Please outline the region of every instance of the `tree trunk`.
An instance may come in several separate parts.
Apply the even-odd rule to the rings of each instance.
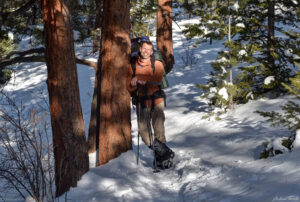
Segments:
[[[175,62],[174,59],[173,49],[172,32],[172,0],[158,0],[157,19],[157,48],[161,51],[165,69],[166,73],[169,73],[172,69]]]
[[[228,41],[231,42],[231,20],[230,5],[230,1],[228,1]],[[233,65],[229,64],[229,81],[232,85],[233,83],[233,71],[232,66]],[[232,109],[233,103],[233,97],[231,94],[229,98],[228,109]],[[229,48],[229,60],[231,60],[231,48]]]
[[[98,125],[100,118],[99,119],[100,110],[100,106],[99,102],[100,96],[100,75],[99,75],[101,67],[99,65],[95,70],[95,74],[94,89],[92,102],[91,107],[91,113],[89,125],[88,138],[88,154],[96,152],[97,148],[98,143],[99,145],[99,140],[98,136],[99,132],[99,123]]]
[[[89,126],[88,137],[88,154],[96,152],[99,142],[98,133],[99,135],[100,107],[100,82],[101,70],[101,59],[99,56],[98,61],[98,64],[96,69],[95,70],[95,78],[94,87],[93,98],[91,108],[91,114]],[[96,6],[97,6],[96,17],[95,29],[99,29],[102,30],[103,18],[103,0],[95,0]],[[101,40],[100,42],[101,37],[96,36],[95,38],[94,36],[93,47],[93,52],[95,52],[101,49]]]
[[[268,43],[267,41],[268,47],[268,61],[269,65],[271,68],[275,66],[275,61],[272,55],[272,52],[274,52],[274,46],[273,48],[274,43],[275,31],[275,4],[274,0],[268,0]]]
[[[60,196],[71,187],[75,187],[78,181],[81,177],[89,168],[87,148],[85,137],[85,132],[80,100],[77,73],[75,58],[71,21],[68,9],[64,0],[43,0],[43,15],[44,21],[46,52],[46,61],[48,72],[48,77],[47,81],[50,103],[51,124],[52,128],[55,163],[56,196]]]
[[[101,165],[118,156],[122,153],[132,148],[131,135],[130,112],[130,95],[126,87],[126,83],[129,67],[130,69],[130,40],[129,33],[130,29],[129,12],[130,5],[128,0],[104,0],[104,16],[101,50],[101,86],[100,109],[100,120],[99,143],[99,155],[97,165]]]

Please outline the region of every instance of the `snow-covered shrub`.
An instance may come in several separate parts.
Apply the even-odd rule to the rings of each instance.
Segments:
[[[298,102],[293,100],[289,100],[285,105],[281,106],[282,111],[283,109],[283,115],[282,113],[271,111],[273,112],[266,112],[258,111],[256,112],[263,116],[268,118],[267,122],[268,121],[272,123],[272,126],[279,126],[281,125],[288,128],[292,132],[292,136],[288,139],[288,146],[287,148],[291,149],[292,145],[294,145],[298,147],[299,142],[299,137],[297,137],[300,132],[299,133],[300,127],[300,106],[299,102],[300,96],[300,74],[299,70],[294,78],[290,78],[291,84],[292,85],[282,84],[290,93],[294,95],[296,100],[298,100]]]
[[[265,148],[263,152],[261,153],[260,158],[266,158],[280,154],[288,152],[291,150],[291,146],[292,146],[293,139],[286,137],[284,138],[277,138],[275,139],[271,142],[267,142],[262,145],[265,147]]]

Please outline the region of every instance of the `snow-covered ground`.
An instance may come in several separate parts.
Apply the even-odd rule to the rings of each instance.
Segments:
[[[93,201],[105,202],[126,201],[176,201],[180,202],[187,201],[239,202],[250,201],[264,202],[273,201],[300,201],[300,149],[267,159],[259,160],[259,154],[263,151],[262,143],[280,137],[289,136],[289,131],[284,128],[274,128],[254,111],[258,110],[265,111],[280,110],[280,106],[286,101],[287,97],[275,99],[263,99],[236,106],[226,114],[221,115],[221,121],[201,119],[210,110],[205,100],[200,98],[201,91],[195,87],[195,83],[203,83],[209,79],[210,62],[215,60],[218,51],[222,50],[222,42],[216,42],[212,45],[204,44],[193,50],[195,64],[186,66],[182,57],[186,55],[187,44],[178,26],[173,24],[174,47],[176,64],[173,70],[168,76],[170,87],[166,91],[167,95],[166,120],[166,134],[169,146],[176,152],[175,163],[173,168],[153,174],[152,163],[152,153],[145,145],[141,144],[139,166],[136,162],[137,136],[136,112],[132,109],[132,122],[133,150],[125,153],[101,167],[91,167],[90,171],[83,176],[76,188],[71,188],[67,195],[68,201],[88,202]],[[47,72],[44,64],[23,64],[21,70],[16,73],[16,78],[4,89],[27,106],[39,104],[43,105],[42,95],[47,98],[46,82]],[[87,131],[89,120],[94,78],[94,69],[78,64],[78,71],[80,84],[81,102]],[[181,27],[188,22],[183,20],[178,23]],[[91,166],[95,160],[91,154]],[[84,50],[78,47],[79,52],[84,53]],[[89,56],[97,59],[97,54]],[[59,200],[64,201],[65,195]]]

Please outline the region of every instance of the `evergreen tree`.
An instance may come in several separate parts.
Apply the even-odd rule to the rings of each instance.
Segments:
[[[51,119],[55,165],[56,196],[60,196],[70,188],[77,186],[77,182],[89,168],[88,149],[86,142],[84,123],[81,108],[77,73],[74,48],[72,25],[68,8],[65,0],[43,0],[43,15],[45,31],[46,61],[48,73],[47,83],[49,95],[49,104]]]
[[[212,5],[208,3],[203,4],[207,13],[199,12],[201,19],[199,24],[187,26],[186,33],[188,37],[200,36],[206,41],[208,39],[223,39],[227,36],[227,40],[224,44],[226,50],[220,52],[217,60],[212,63],[213,70],[211,79],[207,85],[200,85],[206,92],[205,96],[209,97],[213,104],[224,107],[230,102],[230,98],[238,102],[245,102],[249,99],[257,97],[267,92],[285,92],[280,82],[286,82],[291,73],[292,64],[299,56],[299,34],[296,30],[299,19],[299,9],[297,9],[295,1],[251,0],[247,1],[219,1]],[[236,67],[234,82],[228,83],[229,71],[232,67]],[[228,97],[229,99],[223,99]]]
[[[0,33],[0,62],[6,59],[7,55],[17,48],[20,41],[23,35],[35,36],[30,38],[30,42],[32,45],[36,45],[40,42],[42,38],[40,34],[42,33],[40,29],[37,25],[42,23],[41,16],[41,12],[40,5],[37,0],[29,0],[25,1],[17,0],[5,1],[1,0],[0,3],[0,8],[1,12],[0,17],[0,26],[1,24]],[[0,86],[4,84],[9,80],[11,76],[12,70],[6,66],[0,66]]]
[[[297,23],[299,23],[299,17],[296,15],[297,11],[295,1],[290,1],[268,0],[264,1],[253,0],[249,1],[242,14],[245,17],[241,19],[246,27],[240,34],[239,41],[255,50],[251,55],[252,59],[248,65],[240,68],[242,72],[236,80],[244,85],[246,80],[249,84],[244,90],[248,93],[251,93],[257,96],[267,92],[284,92],[285,90],[280,83],[287,82],[289,77],[291,74],[291,67],[295,59],[296,50],[299,50],[299,33],[296,32]]]
[[[200,10],[199,13],[202,17],[199,24],[195,25],[189,25],[185,31],[186,35],[189,37],[197,36],[204,39],[200,42],[207,42],[208,38],[210,42],[214,39],[218,40],[227,39],[224,43],[225,50],[219,52],[219,55],[216,61],[211,64],[214,70],[211,74],[211,78],[207,85],[197,85],[205,91],[204,96],[209,98],[211,100],[211,104],[222,108],[231,107],[234,99],[238,93],[238,89],[237,86],[233,80],[233,68],[237,66],[239,62],[246,58],[244,54],[240,50],[244,48],[242,44],[236,41],[237,36],[244,26],[239,23],[240,19],[240,12],[242,4],[240,4],[236,1],[226,0],[228,1],[214,1],[203,4],[202,5],[207,12],[205,13]]]
[[[151,28],[154,28],[149,26],[153,23],[151,23],[151,20],[153,20],[155,16],[157,8],[157,1],[153,0],[149,1],[141,0],[132,0],[131,2],[130,17],[131,30],[130,31],[131,35],[133,38],[141,36],[152,36]]]
[[[173,49],[172,28],[172,0],[158,0],[157,21],[157,29],[156,33],[157,49],[162,53],[162,57],[165,70],[166,73],[169,73],[172,69],[175,62],[174,57]]]
[[[282,145],[288,148],[289,149],[291,149],[293,142],[296,138],[296,131],[300,129],[300,105],[292,99],[285,104],[285,105],[281,106],[283,113],[275,112],[274,111],[270,112],[257,111],[257,114],[258,113],[264,117],[268,118],[267,121],[271,122],[273,127],[274,126],[279,126],[281,125],[288,128],[291,132],[291,136],[283,141],[282,140]],[[290,84],[282,83],[283,87],[288,90],[291,95],[293,95],[293,98],[299,100],[300,98],[300,66],[298,63],[297,65],[299,68],[295,76],[290,78]],[[272,148],[267,147],[263,153],[260,155],[264,158],[268,157]]]
[[[132,149],[130,115],[130,95],[126,88],[126,81],[130,64],[130,39],[129,35],[130,25],[130,18],[129,13],[130,5],[127,0],[104,0],[103,26],[101,52],[101,68],[99,68],[101,77],[96,78],[101,82],[100,97],[100,104],[99,115],[100,119],[99,123],[99,149],[97,165],[102,165],[114,158],[118,157],[121,153]]]

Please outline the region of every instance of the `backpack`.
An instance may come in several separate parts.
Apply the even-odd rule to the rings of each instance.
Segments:
[[[142,42],[146,41],[150,41],[148,36],[142,36],[144,37],[139,37],[132,39],[131,40],[131,61],[130,59],[132,69],[133,71],[133,77],[135,76],[136,66],[136,62],[139,56],[139,49]],[[160,51],[155,49],[151,57],[151,62],[153,73],[155,70],[155,60],[161,61],[162,63],[162,55]],[[161,82],[151,82],[149,83],[153,85],[157,85],[161,88],[159,89],[164,89],[169,87],[169,83],[167,79],[165,71],[164,70],[163,77],[163,78]]]

